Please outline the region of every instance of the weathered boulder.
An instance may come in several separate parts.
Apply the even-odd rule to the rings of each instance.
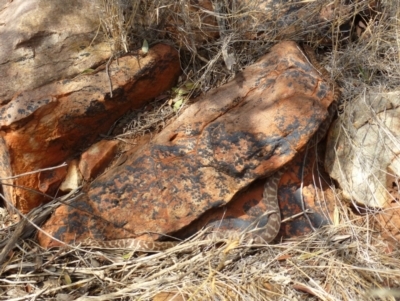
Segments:
[[[98,10],[94,1],[73,0],[69,1],[55,0],[50,1],[36,0],[13,0],[2,3],[0,10],[0,72],[3,76],[0,82],[0,105],[6,104],[18,93],[22,91],[31,90],[58,80],[71,78],[90,68],[94,69],[106,60],[112,53],[108,41],[102,40],[103,34],[98,34],[99,24]]]
[[[46,232],[64,242],[78,241],[88,237],[104,240],[132,237],[143,239],[160,239],[188,225],[208,210],[226,205],[236,193],[257,179],[269,176],[288,162],[303,148],[328,114],[327,109],[334,97],[330,84],[325,81],[294,42],[283,42],[271,48],[271,52],[241,72],[229,83],[205,95],[187,109],[148,144],[129,154],[123,164],[110,169],[91,184],[87,191],[70,206],[61,205],[43,227]],[[59,245],[56,241],[40,232],[38,236],[41,245],[47,247]]]
[[[180,65],[177,51],[170,46],[159,44],[151,48],[145,57],[130,55],[122,57],[110,64],[109,71],[110,79],[107,74],[105,65],[100,66],[90,74],[84,74],[71,79],[54,82],[32,90],[22,92],[14,96],[12,100],[0,108],[0,129],[1,133],[0,146],[2,153],[0,164],[0,177],[4,178],[23,173],[57,165],[72,158],[78,154],[78,150],[82,150],[97,140],[100,133],[106,133],[113,123],[128,110],[138,108],[173,85],[180,73]],[[31,190],[39,189],[40,178],[51,178],[55,171],[51,170],[23,176],[3,183],[3,188],[7,199],[13,203],[16,207],[26,212],[42,203],[47,199]],[[57,184],[54,191],[41,191],[54,196]],[[110,80],[112,84],[113,97],[111,97]]]
[[[361,95],[347,104],[343,115],[334,124],[329,133],[327,151],[325,161],[325,169],[339,184],[343,192],[343,197],[351,202],[370,207],[383,208],[392,200],[399,199],[399,190],[400,161],[398,157],[400,150],[398,143],[400,136],[400,92],[374,92],[370,91]]]

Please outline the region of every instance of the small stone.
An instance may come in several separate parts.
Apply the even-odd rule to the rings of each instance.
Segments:
[[[93,145],[86,151],[82,154],[79,163],[79,169],[84,179],[87,181],[94,178],[102,172],[103,172],[108,165],[114,158],[118,149],[118,140],[103,140]]]
[[[71,161],[68,165],[68,169],[67,174],[64,180],[60,186],[60,190],[64,192],[69,192],[81,186],[82,182],[82,176],[78,166],[78,160],[76,159]]]

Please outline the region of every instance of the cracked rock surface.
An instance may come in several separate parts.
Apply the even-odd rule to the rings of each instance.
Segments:
[[[164,238],[164,234],[171,234],[190,224],[206,211],[229,203],[235,194],[257,179],[267,177],[292,160],[308,141],[328,114],[327,109],[333,99],[333,91],[309,62],[294,42],[282,42],[272,48],[269,53],[237,75],[232,81],[208,93],[188,108],[149,143],[127,156],[127,160],[122,164],[110,169],[92,183],[85,193],[70,206],[61,205],[43,227],[45,231],[64,242],[78,241],[89,237],[104,240],[132,237],[154,240]],[[42,245],[48,247],[60,244],[39,232],[39,240]]]

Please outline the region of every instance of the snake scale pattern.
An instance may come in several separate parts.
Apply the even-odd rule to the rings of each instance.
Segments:
[[[265,213],[257,218],[245,231],[245,237],[251,240],[251,243],[258,244],[263,244],[272,242],[279,232],[281,224],[281,216],[277,193],[278,193],[278,184],[286,168],[282,168],[269,178],[264,185],[263,200],[267,205],[267,209]],[[100,248],[109,248],[130,249],[136,251],[148,252],[161,251],[175,246],[180,242],[168,242],[146,241],[133,238],[127,238],[105,241],[87,239],[81,242],[80,246]],[[324,67],[320,65],[315,56],[313,49],[308,46],[304,46],[299,48],[311,64],[332,87],[334,91],[334,100],[328,109],[329,113],[327,119],[323,122],[312,140],[316,143],[324,137],[328,130],[337,108],[337,104],[340,97],[340,91],[335,81],[331,80],[330,75]],[[237,231],[233,231],[217,232],[209,234],[207,238],[213,239],[218,238],[222,239],[234,234],[238,235]],[[258,225],[265,216],[268,216],[268,222],[263,226]]]

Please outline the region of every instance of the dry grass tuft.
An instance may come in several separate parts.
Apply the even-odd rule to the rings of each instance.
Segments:
[[[372,293],[382,293],[383,288],[399,286],[400,277],[400,259],[398,252],[393,252],[390,256],[386,254],[385,244],[375,237],[370,228],[356,227],[348,220],[336,226],[328,226],[298,241],[289,241],[278,244],[252,247],[242,244],[238,238],[227,239],[216,248],[216,242],[204,241],[198,238],[194,238],[164,252],[147,255],[134,253],[128,250],[83,250],[73,247],[57,250],[43,250],[32,241],[24,241],[2,269],[1,287],[3,291],[0,300],[25,300],[33,298],[40,300],[55,298],[59,300],[163,300],[153,298],[162,292],[182,296],[184,300],[290,300],[306,298],[310,300],[373,300]]]
[[[148,254],[134,253],[128,250],[86,250],[71,246],[57,250],[44,250],[31,240],[20,240],[0,269],[0,300],[238,300],[398,300],[400,284],[400,254],[384,241],[375,226],[378,211],[364,210],[364,214],[354,214],[338,195],[336,220],[331,224],[301,239],[285,241],[274,245],[250,246],[233,237],[222,241],[203,241],[200,235],[162,253]],[[314,45],[322,45],[321,32],[328,27],[324,37],[332,42],[319,50],[323,63],[342,87],[344,104],[341,110],[346,110],[356,96],[371,91],[398,89],[400,76],[400,48],[399,29],[400,5],[398,1],[382,0],[377,11],[370,11],[368,0],[350,1],[302,1],[303,19],[295,21],[291,28],[278,22],[285,13],[285,4],[280,9],[264,12],[255,9],[258,1],[242,1],[235,5],[217,5],[225,1],[215,1],[214,10],[187,5],[189,1],[155,0],[99,0],[99,11],[103,33],[107,35],[115,52],[126,52],[140,48],[145,38],[151,45],[160,42],[167,42],[179,49],[184,72],[180,84],[181,88],[189,82],[193,84],[187,96],[217,87],[233,77],[236,71],[254,62],[279,40],[286,39],[301,41]],[[160,100],[151,111],[134,112],[132,121],[127,122],[127,136],[163,128],[165,122],[179,111],[169,100]],[[309,24],[309,20],[315,15],[322,3],[343,2],[353,3],[350,9],[340,11],[333,23]],[[13,235],[18,239],[18,227],[6,227],[14,221],[6,214],[0,214],[0,239],[4,239],[3,248]],[[351,34],[343,34],[343,27],[348,20],[356,20],[352,26],[364,20],[365,30],[356,38]],[[171,28],[170,23],[179,25],[175,32]]]

